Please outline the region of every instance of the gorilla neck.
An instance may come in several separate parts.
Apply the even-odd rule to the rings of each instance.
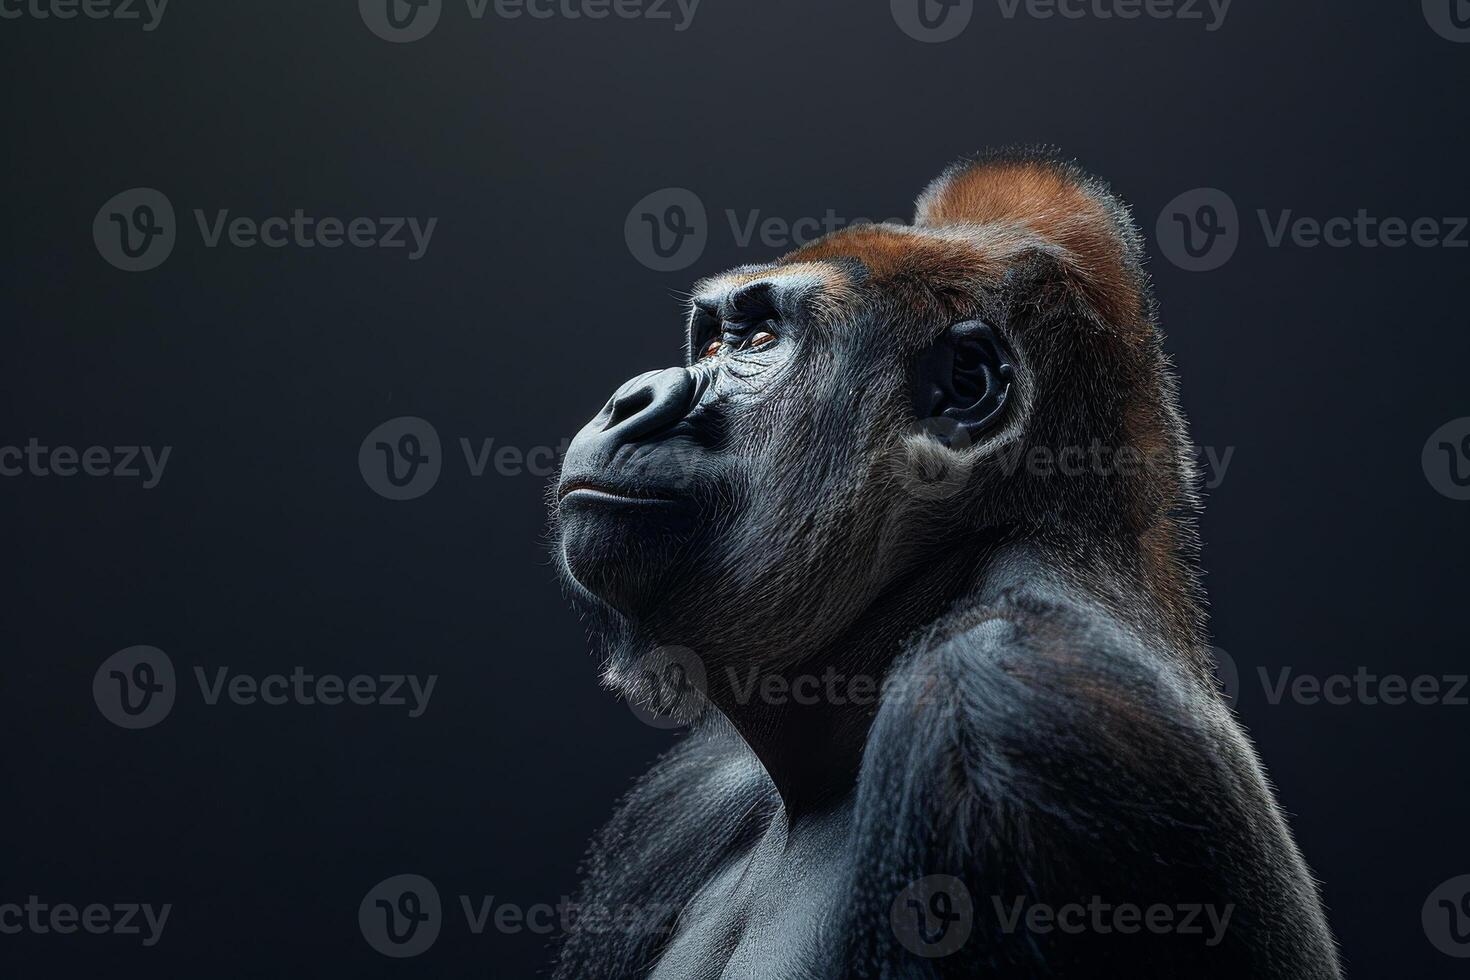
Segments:
[[[953,609],[969,608],[986,593],[1001,591],[992,581],[992,569],[1004,570],[1009,580],[1021,566],[1016,545],[1001,549],[991,546],[949,556],[888,587],[850,625],[795,656],[782,656],[780,668],[710,662],[707,696],[761,761],[781,797],[788,821],[822,811],[840,803],[855,786],[871,725],[881,703],[882,689],[895,663],[920,632],[944,618]]]
[[[1063,578],[1040,545],[1024,540],[985,544],[956,551],[887,588],[847,626],[800,650],[770,650],[764,662],[751,659],[749,651],[760,648],[760,637],[738,637],[724,650],[705,644],[698,651],[706,669],[705,696],[758,757],[779,792],[788,822],[840,805],[855,786],[872,722],[881,704],[883,688],[896,662],[916,644],[942,642],[949,621],[959,628],[978,611],[996,605],[1007,596],[1029,595],[1047,601],[1065,597],[1116,610],[1120,603],[1145,611],[1141,590],[1118,571],[1098,569],[1084,576]],[[612,648],[612,662],[635,663],[640,652],[657,645],[624,620],[620,630],[602,637]],[[769,622],[761,625],[763,637],[780,634]]]

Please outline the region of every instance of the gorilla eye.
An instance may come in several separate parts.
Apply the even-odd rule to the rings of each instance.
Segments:
[[[749,340],[747,346],[750,348],[760,347],[775,342],[777,338],[774,333],[766,330],[759,330],[752,335]]]
[[[705,359],[716,355],[724,346],[723,341],[717,338],[711,340],[702,351],[699,359]]]

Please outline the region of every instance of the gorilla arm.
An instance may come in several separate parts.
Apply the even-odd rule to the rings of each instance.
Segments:
[[[1005,596],[923,647],[901,667],[873,730],[859,785],[854,852],[867,856],[855,881],[850,961],[860,977],[972,977],[980,966],[1006,977],[1135,975],[1147,977],[1336,978],[1336,954],[1309,875],[1277,810],[1252,749],[1216,703],[1137,640],[1094,611],[1066,601]],[[961,950],[946,958],[923,959],[901,946],[889,924],[889,907],[908,884],[927,875],[953,875],[966,883],[973,903],[975,929]],[[1028,925],[1028,912],[1040,904],[1055,912],[1071,904],[1087,909],[1081,927],[1065,930],[1055,918]],[[1150,929],[1141,915],[1115,918],[1110,910],[1123,906],[1168,906],[1173,925]]]

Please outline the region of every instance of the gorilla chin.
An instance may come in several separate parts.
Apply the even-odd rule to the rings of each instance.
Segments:
[[[656,495],[646,488],[610,487],[605,482],[565,481],[558,491],[558,511],[564,572],[587,599],[605,604],[624,617],[636,617],[663,593],[662,583],[678,554],[686,547],[697,525],[697,507],[690,496]]]
[[[708,391],[708,376],[691,368],[675,367],[641,374],[619,387],[597,415],[583,427],[569,445],[556,491],[556,514],[564,569],[578,597],[596,607],[603,604],[626,619],[639,619],[665,598],[672,571],[694,546],[700,528],[709,523],[714,477],[722,469],[707,437],[711,427],[689,417],[692,406]]]

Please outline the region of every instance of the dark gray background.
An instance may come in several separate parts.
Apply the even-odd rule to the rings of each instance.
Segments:
[[[545,547],[544,479],[466,473],[458,438],[530,448],[569,438],[625,376],[680,357],[680,290],[696,277],[781,251],[735,245],[724,210],[783,217],[909,215],[914,194],[952,158],[989,145],[1054,142],[1115,183],[1150,234],[1165,203],[1196,186],[1223,188],[1241,209],[1244,238],[1231,262],[1208,274],[1152,263],[1196,441],[1235,454],[1201,521],[1215,637],[1242,671],[1241,710],[1318,877],[1352,976],[1452,977],[1466,968],[1432,948],[1419,919],[1426,896],[1444,880],[1470,871],[1465,707],[1269,705],[1255,671],[1464,673],[1469,506],[1436,493],[1419,462],[1431,432],[1469,413],[1464,249],[1267,248],[1255,209],[1310,215],[1449,216],[1470,214],[1465,101],[1470,49],[1433,33],[1417,4],[1236,1],[1218,32],[1198,22],[1005,19],[986,1],[958,40],[920,45],[897,28],[885,1],[704,0],[687,32],[665,21],[472,20],[456,0],[427,39],[394,46],[367,31],[353,2],[174,3],[155,32],[115,21],[0,20],[7,94],[1,445],[173,445],[160,486],[107,478],[0,478],[4,522],[3,825],[0,901],[174,903],[162,941],[150,950],[123,936],[0,935],[0,972],[8,976],[533,976],[545,963],[546,936],[467,931],[457,895],[530,905],[568,894],[585,841],[630,782],[670,740],[599,689],[579,624],[562,599]],[[298,664],[313,672],[439,674],[430,709],[205,706],[191,668],[286,672]],[[299,207],[316,216],[438,216],[428,255],[410,263],[403,251],[204,248],[191,209],[268,217]],[[103,719],[90,695],[93,671],[112,652],[137,643],[167,650],[182,675],[178,704],[158,727],[126,732]],[[391,503],[367,488],[355,462],[360,441],[379,422],[410,413],[432,421],[446,445],[445,473],[427,497]],[[357,903],[379,879],[411,871],[436,882],[448,916],[438,943],[416,960],[384,959],[358,933]],[[160,269],[128,275],[100,258],[90,228],[103,201],[136,185],[160,188],[179,210],[180,242]],[[694,189],[710,211],[710,245],[688,271],[655,274],[629,254],[623,221],[636,200],[668,185]]]

